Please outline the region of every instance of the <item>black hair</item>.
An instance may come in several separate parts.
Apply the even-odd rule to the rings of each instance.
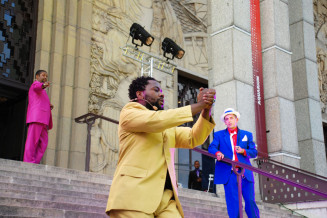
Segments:
[[[197,162],[200,164],[199,160],[195,160],[194,163],[195,164]]]
[[[35,79],[38,74],[38,76],[43,72],[47,72],[44,70],[38,70],[37,72],[36,70],[35,77]]]
[[[144,91],[146,89],[146,85],[148,85],[148,82],[149,80],[158,81],[152,77],[147,77],[141,76],[143,77],[138,77],[132,81],[132,82],[129,87],[128,92],[129,90],[129,96],[130,100],[135,99],[137,98],[136,93],[138,91]]]

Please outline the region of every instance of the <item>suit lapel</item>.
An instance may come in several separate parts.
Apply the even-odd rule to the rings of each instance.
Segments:
[[[226,129],[224,133],[224,139],[227,146],[229,150],[231,150],[233,153],[231,146],[230,135],[227,129]]]
[[[237,137],[237,144],[236,142],[237,146],[239,146],[240,140],[241,140],[243,136],[242,133],[242,129],[241,131],[238,127],[238,129],[237,132],[238,130]]]

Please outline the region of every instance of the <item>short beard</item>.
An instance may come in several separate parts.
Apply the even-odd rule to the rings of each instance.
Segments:
[[[150,103],[153,105],[150,105],[146,100],[146,104],[145,107],[150,110],[155,110],[155,111],[162,110],[163,110],[163,108],[159,103],[158,101],[154,103]],[[156,110],[152,107],[156,107],[158,109]]]

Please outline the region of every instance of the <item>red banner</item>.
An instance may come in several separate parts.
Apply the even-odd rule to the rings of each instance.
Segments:
[[[252,61],[253,71],[254,96],[255,114],[256,130],[257,148],[259,157],[268,157],[267,141],[266,132],[265,106],[264,101],[263,79],[262,66],[261,30],[260,21],[260,0],[251,0],[250,4],[251,32]]]

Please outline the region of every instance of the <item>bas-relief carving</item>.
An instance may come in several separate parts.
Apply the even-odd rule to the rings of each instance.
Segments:
[[[317,53],[318,78],[319,82],[319,87],[321,106],[322,113],[326,113],[327,97],[327,62],[326,55],[327,57],[327,26],[326,22],[327,16],[327,3],[326,1],[314,0],[313,5],[314,3],[314,21],[316,41]]]
[[[90,166],[90,170],[93,172],[104,173],[104,170],[107,166],[112,167],[116,165],[117,161],[116,159],[111,157],[113,153],[114,154],[118,153],[118,149],[114,146],[112,145],[108,142],[103,130],[99,126],[100,119],[96,119],[95,122],[92,127],[91,132],[91,145]]]
[[[207,5],[207,0],[183,0],[179,2],[185,7],[187,7],[192,13],[198,19],[206,26],[207,20],[207,14],[208,10]]]
[[[187,58],[186,67],[185,65],[186,68],[199,73],[208,75],[208,66],[207,45],[207,36],[203,34],[199,33],[194,33],[196,34],[185,34],[185,43],[186,53],[188,53],[189,54]]]
[[[203,33],[196,33],[192,35],[184,36],[181,25],[169,1],[149,0],[94,0],[93,4],[92,27],[93,31],[91,51],[91,72],[89,106],[89,112],[99,114],[119,121],[119,114],[121,109],[128,101],[127,90],[131,80],[140,74],[140,64],[122,55],[121,47],[132,40],[128,39],[130,26],[135,22],[142,24],[155,37],[155,41],[151,47],[142,47],[142,49],[158,55],[162,55],[161,43],[165,36],[171,38],[185,50],[187,55],[181,60],[173,60],[183,67],[189,66],[195,72],[203,71],[207,69],[207,59],[205,50],[206,46],[206,38]],[[114,152],[119,146],[117,129],[117,125],[106,121],[101,121],[101,126],[97,126],[104,132],[103,136],[113,148],[108,150],[103,144],[101,150],[97,138],[94,146],[98,146],[97,155],[108,161],[107,163],[93,157],[91,169],[97,170],[101,168],[100,172],[111,173],[110,169],[114,168],[118,158],[118,153]],[[171,83],[173,76],[160,74],[153,75],[164,81],[164,88],[169,93],[173,93],[173,86]],[[203,18],[207,16],[198,10],[197,15]],[[173,94],[170,97],[166,96],[167,102],[174,103],[168,99],[173,100]],[[187,37],[187,41],[184,45],[185,37]],[[164,108],[171,108],[167,104]],[[189,1],[187,4],[196,4]],[[102,150],[104,153],[100,154]]]
[[[116,93],[120,90],[122,82],[126,80],[130,77],[135,77],[140,70],[139,65],[134,61],[123,56],[120,47],[125,45],[129,35],[129,29],[133,22],[137,22],[138,18],[142,12],[137,0],[93,0],[92,27],[93,31],[91,51],[91,73],[89,103],[89,112],[99,114],[119,121],[119,112],[127,100]],[[96,125],[92,128],[90,169],[93,171],[110,174],[115,167],[118,159],[118,155],[117,151],[119,146],[118,141],[117,124],[102,120],[101,125]]]
[[[183,0],[177,2],[182,6],[184,13],[180,15],[180,19],[187,20],[183,22],[184,24],[184,36],[185,48],[186,53],[184,61],[185,68],[203,75],[206,76],[208,75],[208,68],[207,45],[207,15],[208,11],[207,4],[207,0]]]
[[[139,66],[133,61],[123,56],[120,47],[125,45],[129,35],[129,29],[131,25],[141,13],[140,7],[137,6],[137,1],[115,0],[117,1],[94,1],[93,7],[92,24],[93,32],[91,52],[91,75],[90,90],[89,112],[98,113],[104,100],[114,98],[117,90],[121,81],[139,70]]]
[[[320,93],[321,109],[324,114],[326,112],[327,96],[327,71],[326,66],[327,66],[326,52],[319,48],[317,48],[317,59],[318,73],[319,89]]]

